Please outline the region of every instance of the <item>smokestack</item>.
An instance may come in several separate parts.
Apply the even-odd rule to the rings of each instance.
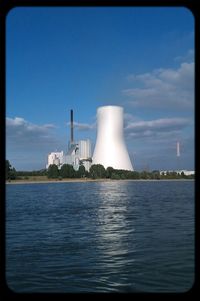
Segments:
[[[70,138],[71,142],[70,140],[71,144],[74,142],[73,131],[73,110],[70,111],[70,116],[71,120],[70,120],[71,134],[71,140]]]

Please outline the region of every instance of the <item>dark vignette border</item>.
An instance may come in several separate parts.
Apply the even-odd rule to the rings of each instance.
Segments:
[[[2,141],[0,149],[0,169],[1,173],[0,182],[1,186],[0,193],[2,197],[0,203],[0,219],[1,223],[0,242],[0,277],[0,292],[2,297],[7,298],[18,298],[26,300],[31,297],[65,297],[96,297],[116,297],[126,295],[132,297],[149,298],[154,300],[161,297],[166,297],[173,298],[181,297],[191,298],[198,295],[199,275],[199,268],[200,264],[198,255],[200,254],[198,238],[199,234],[199,221],[198,223],[199,202],[200,198],[198,188],[198,168],[199,164],[197,156],[200,152],[199,145],[197,141],[198,115],[199,90],[197,81],[199,76],[199,62],[198,58],[199,50],[199,41],[200,31],[198,1],[194,0],[123,0],[113,0],[103,1],[97,0],[34,0],[3,0],[0,6],[0,74],[0,111],[1,115],[0,122],[0,136]],[[6,136],[5,131],[6,127],[5,123],[6,107],[6,26],[6,17],[10,10],[16,7],[35,7],[33,6],[42,7],[54,7],[79,6],[83,7],[90,6],[140,6],[153,7],[157,6],[162,7],[186,7],[193,13],[195,21],[195,117],[195,172],[195,241],[195,279],[193,287],[188,291],[184,293],[122,293],[118,294],[114,293],[87,293],[83,294],[79,293],[50,293],[16,293],[10,290],[6,283],[6,272],[5,235],[6,197],[5,172],[5,152]]]

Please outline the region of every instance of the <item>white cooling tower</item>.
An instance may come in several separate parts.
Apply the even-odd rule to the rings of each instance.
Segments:
[[[132,166],[126,146],[124,141],[123,132],[123,108],[118,106],[104,106],[97,109],[97,136],[96,143],[93,155],[92,164],[102,164],[106,168],[110,166],[116,169],[133,170],[133,166]]]

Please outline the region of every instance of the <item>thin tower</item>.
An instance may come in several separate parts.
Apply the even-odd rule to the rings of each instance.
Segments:
[[[73,133],[73,110],[70,111],[70,116],[71,120],[70,121],[71,133],[70,144],[73,144],[74,140]]]
[[[177,141],[176,148],[177,162],[177,170],[181,169],[180,168],[180,145],[179,141]]]
[[[177,157],[180,157],[180,144],[181,143],[177,142]]]

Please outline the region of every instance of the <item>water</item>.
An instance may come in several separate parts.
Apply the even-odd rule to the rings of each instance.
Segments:
[[[194,181],[113,181],[109,182],[61,183],[6,185],[6,276],[8,287],[16,292],[178,292],[184,292],[190,289],[194,282]]]

